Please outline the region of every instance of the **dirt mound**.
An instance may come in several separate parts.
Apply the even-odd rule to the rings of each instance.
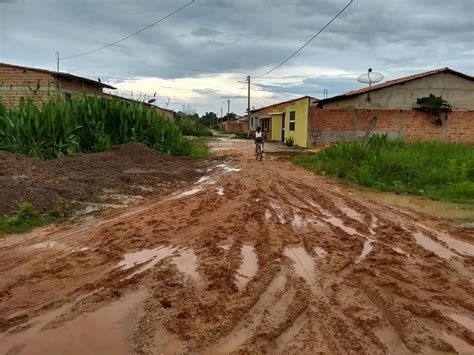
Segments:
[[[117,195],[128,196],[140,196],[158,192],[195,179],[202,174],[202,169],[207,163],[195,159],[183,157],[172,157],[151,149],[143,144],[131,143],[115,147],[105,152],[89,154],[80,154],[70,157],[65,157],[49,161],[45,161],[16,154],[0,151],[0,208],[0,215],[14,213],[17,209],[19,204],[26,201],[31,202],[36,209],[43,212],[47,212],[63,201],[70,205],[70,211],[81,207],[81,202],[117,202]]]

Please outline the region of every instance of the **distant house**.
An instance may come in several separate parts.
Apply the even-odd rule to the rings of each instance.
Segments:
[[[319,101],[317,109],[312,111],[310,135],[311,143],[324,143],[355,139],[365,134],[370,121],[375,116],[379,119],[375,128],[375,132],[384,133],[393,138],[404,138],[408,140],[441,140],[474,143],[474,77],[448,68],[442,68],[435,70],[421,73],[378,84]],[[417,111],[417,99],[431,95],[440,96],[452,106],[452,110],[442,121],[434,120],[430,113]]]
[[[228,132],[235,132],[233,133],[242,132],[247,132],[248,130],[248,116],[244,116],[232,120],[222,121],[219,125],[221,129],[223,129]]]
[[[71,97],[85,93],[88,95],[101,95],[104,89],[115,89],[114,87],[101,82],[73,75],[68,73],[52,71],[9,64],[0,63],[0,101],[9,108],[18,108],[21,97],[30,98],[39,104],[45,102],[49,99],[48,95],[58,93],[66,97]]]
[[[264,107],[260,109],[251,111],[251,123],[252,129],[259,125],[267,134],[267,139],[284,142],[288,138],[292,138],[295,145],[302,147],[308,147],[310,144],[310,118],[314,109],[318,103],[318,99],[308,96],[302,97]]]
[[[0,101],[8,108],[18,108],[21,97],[32,99],[35,103],[40,104],[47,102],[50,98],[50,95],[60,95],[66,98],[78,97],[83,95],[98,96],[110,99],[117,99],[126,102],[136,102],[138,101],[103,92],[103,89],[116,89],[115,87],[101,82],[63,72],[58,72],[3,63],[0,63]],[[169,110],[145,103],[144,104],[155,110],[158,115],[171,120],[174,118],[174,112]]]

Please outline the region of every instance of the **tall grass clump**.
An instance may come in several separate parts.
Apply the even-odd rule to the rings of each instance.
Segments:
[[[155,111],[140,103],[125,103],[115,99],[111,100],[102,98],[85,96],[77,100],[68,100],[56,97],[39,107],[31,100],[21,99],[19,109],[13,110],[8,110],[0,102],[0,149],[16,153],[47,159],[73,154],[79,152],[97,152],[106,150],[116,145],[132,142],[139,142],[147,144],[151,148],[174,155],[187,155],[191,153],[191,146],[188,140],[183,137],[181,130],[177,125],[157,115]]]
[[[398,193],[406,193],[425,196],[435,199],[470,204],[474,206],[474,146],[436,142],[426,142],[408,143],[402,140],[390,140],[385,136],[372,136],[364,150],[361,141],[340,143],[315,154],[296,157],[295,163],[314,171],[335,176],[344,180],[380,190]]]
[[[175,122],[180,128],[183,134],[184,135],[188,136],[207,137],[212,136],[212,132],[200,122],[195,118],[191,116],[183,114],[179,114],[176,118]]]

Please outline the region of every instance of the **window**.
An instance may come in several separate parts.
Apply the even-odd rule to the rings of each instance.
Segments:
[[[289,130],[291,131],[295,131],[295,111],[291,111],[290,113],[289,124]]]
[[[64,96],[66,100],[71,100],[72,96],[72,94],[70,93],[64,93]]]

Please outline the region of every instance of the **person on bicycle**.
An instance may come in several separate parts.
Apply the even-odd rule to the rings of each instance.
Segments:
[[[257,131],[256,129],[254,140],[255,140],[255,155],[257,155],[258,145],[260,142],[262,145],[262,152],[263,150],[264,145],[263,138],[263,133],[261,129],[261,127],[257,127]]]

